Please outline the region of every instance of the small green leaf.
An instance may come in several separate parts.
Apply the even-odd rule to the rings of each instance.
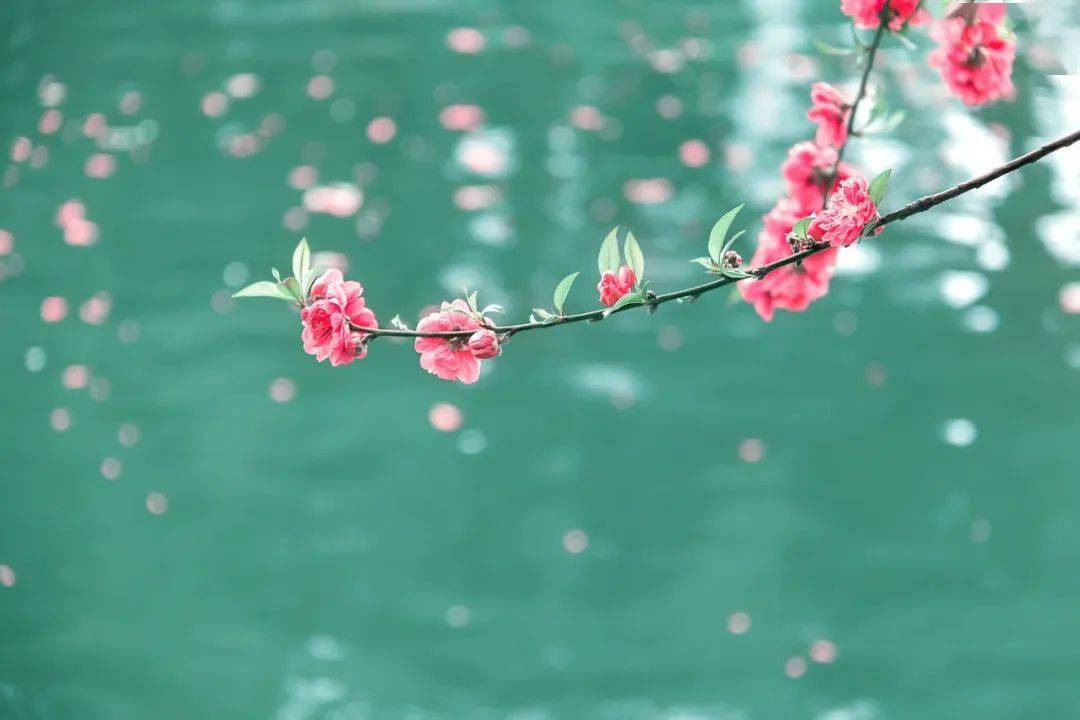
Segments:
[[[722,268],[720,273],[725,277],[737,280],[753,277],[752,275],[738,268]]]
[[[276,281],[280,283],[281,281],[281,277],[279,272],[277,268],[273,266],[272,271],[272,275],[275,279]]]
[[[538,318],[541,323],[548,323],[558,319],[558,316],[543,308],[533,308],[533,314],[534,318]],[[533,319],[534,323],[537,320]]]
[[[297,302],[303,304],[305,297],[298,281],[294,277],[290,277],[284,279],[281,285],[290,293]]]
[[[724,245],[729,228],[735,217],[744,206],[743,203],[728,212],[716,222],[711,231],[708,243],[709,256],[716,262],[719,263],[721,258],[721,251]]]
[[[624,245],[624,255],[629,266],[640,284],[644,277],[645,260],[642,252],[632,232],[628,232]]]
[[[897,110],[885,118],[882,122],[871,129],[869,133],[876,134],[887,133],[893,131],[902,123],[906,116],[905,110]]]
[[[718,265],[711,258],[705,257],[699,257],[691,260],[690,262],[696,263],[708,269],[715,269]]]
[[[745,230],[741,230],[736,233],[727,241],[722,249],[721,254],[721,261],[723,256],[746,231]]]
[[[868,125],[872,124],[887,113],[889,109],[889,106],[887,101],[879,95],[875,95],[869,116],[866,121]]]
[[[294,252],[292,260],[293,277],[299,280],[305,278],[310,266],[310,249],[305,238],[300,241]]]
[[[906,36],[906,25],[904,31],[898,33],[894,33],[894,36],[910,51],[914,51],[918,50],[918,46]]]
[[[305,276],[301,285],[304,291],[305,297],[310,294],[311,288],[315,281],[325,273],[329,268],[324,265],[321,265],[310,268]]]
[[[467,303],[469,307],[474,313],[478,312],[477,309],[477,291],[473,291],[472,293],[467,294]]]
[[[601,246],[598,257],[598,267],[601,274],[605,272],[617,272],[621,263],[617,239],[617,234],[618,228],[616,227],[607,235]]]
[[[803,239],[807,238],[807,230],[812,220],[812,215],[799,220],[793,227],[792,232],[796,237]]]
[[[619,309],[628,305],[640,303],[644,301],[643,296],[635,292],[631,292],[622,296],[610,307],[604,311],[603,316],[608,316]]]
[[[879,206],[885,196],[892,171],[890,169],[881,173],[873,179],[869,186],[868,193],[875,206]]]
[[[839,48],[820,41],[815,41],[814,46],[821,52],[826,55],[845,56],[852,54],[855,50],[851,48]]]
[[[281,285],[268,281],[259,281],[248,286],[231,295],[235,298],[248,297],[267,297],[286,300],[291,302],[296,300],[292,293]]]
[[[555,288],[553,300],[553,304],[556,310],[560,315],[564,313],[564,304],[573,284],[580,272],[575,272],[562,279]]]

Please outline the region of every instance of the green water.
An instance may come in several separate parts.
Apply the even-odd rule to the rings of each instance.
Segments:
[[[568,271],[585,271],[567,306],[589,307],[597,244],[613,223],[635,230],[658,290],[690,285],[710,222],[739,201],[751,236],[781,188],[777,169],[787,147],[811,134],[802,114],[810,81],[851,77],[840,60],[814,58],[811,37],[846,38],[835,2],[363,2],[290,0],[128,3],[9,0],[0,7],[0,143],[30,137],[42,167],[1,159],[0,226],[15,237],[0,274],[0,388],[0,718],[650,719],[1068,718],[1080,713],[1078,369],[1080,329],[1059,298],[1076,275],[1076,154],[894,228],[850,259],[829,296],[803,315],[782,314],[769,326],[722,296],[516,338],[475,387],[444,384],[421,371],[412,348],[381,339],[362,363],[334,370],[301,353],[297,318],[274,301],[228,302],[229,286],[266,276],[305,234],[317,249],[344,253],[383,323],[471,287],[522,319]],[[972,114],[944,97],[919,57],[890,44],[880,78],[910,119],[893,137],[853,148],[851,158],[872,173],[895,166],[890,204],[942,188],[1080,124],[1080,103],[1021,59],[1014,102]],[[321,182],[359,182],[364,205],[350,218],[303,212],[289,170],[309,164]],[[504,162],[487,178],[455,161],[463,133],[440,126],[439,111],[453,103],[481,106],[487,121],[477,137]],[[99,234],[93,247],[68,246],[53,216],[70,199],[80,199]],[[237,72],[258,75],[259,92],[208,118],[199,105]],[[626,181],[666,177],[672,197],[656,205],[629,202]],[[453,27],[479,28],[487,43],[478,55],[449,52],[444,38]],[[641,52],[679,46],[694,56],[671,73],[657,72]],[[66,87],[57,133],[38,132],[43,103],[57,100],[47,75]],[[680,164],[677,149],[685,139],[703,139],[713,157],[700,169]],[[251,156],[233,157],[231,139],[261,126],[274,131]],[[116,131],[103,149],[82,133],[84,117],[98,111]],[[112,309],[100,325],[80,321],[80,304],[104,290]],[[462,428],[440,433],[428,419],[439,402],[461,410]],[[577,130],[567,120],[576,105],[596,106],[604,129]],[[499,198],[479,211],[454,205],[463,184]],[[88,178],[83,166],[95,151],[115,156],[114,175]],[[364,136],[369,120],[393,117],[396,137],[379,145]],[[41,321],[43,299],[62,295],[71,309],[58,324]],[[321,72],[334,80],[332,96],[315,101],[305,88]],[[86,365],[89,387],[64,387],[65,368]],[[823,639],[836,648],[834,662],[814,662],[809,647]]]

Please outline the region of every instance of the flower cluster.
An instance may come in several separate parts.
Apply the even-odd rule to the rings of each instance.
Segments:
[[[377,322],[374,313],[366,307],[361,284],[355,281],[345,281],[340,270],[330,269],[314,282],[308,294],[308,303],[301,312],[303,349],[321,362],[328,358],[333,366],[346,365],[366,355],[366,335],[353,330],[353,326],[376,328]]]
[[[1012,96],[1014,90],[1011,77],[1016,50],[1015,42],[1006,35],[1004,3],[963,3],[952,7],[946,17],[932,27],[930,35],[940,45],[928,56],[928,62],[939,71],[948,88],[967,105],[973,106]]]
[[[886,0],[841,0],[841,12],[852,18],[856,27],[862,29],[876,28],[880,25],[882,13],[886,8]],[[923,0],[888,0],[888,27],[895,32],[901,30],[905,24],[918,25],[926,22],[930,15],[922,8]]]
[[[805,240],[836,246],[848,245],[857,240],[866,222],[877,216],[876,206],[871,202],[868,216],[865,199],[858,195],[857,189],[862,188],[864,196],[867,186],[865,179],[853,176],[853,168],[839,161],[839,150],[847,140],[847,125],[852,109],[840,91],[825,83],[816,83],[811,90],[811,108],[807,116],[818,125],[814,141],[800,142],[790,148],[781,169],[788,191],[765,216],[751,264],[759,268],[782,259],[801,247],[792,247],[794,227],[804,218],[813,218],[810,224],[819,234]],[[801,261],[778,268],[757,279],[749,280],[738,285],[742,298],[751,304],[764,320],[771,321],[776,309],[803,311],[814,301],[827,294],[836,259],[836,249],[829,249],[810,256]],[[833,202],[826,208],[826,202],[831,196]]]
[[[776,309],[798,312],[806,310],[811,303],[827,294],[836,259],[837,250],[831,248],[811,256],[800,262],[781,267],[756,280],[748,280],[737,285],[743,299],[752,305],[760,317],[766,321],[771,321]],[[790,198],[782,198],[766,217],[765,227],[759,235],[757,248],[751,260],[751,265],[758,266],[770,264],[791,255],[792,249],[788,242],[788,236],[795,224],[802,216],[802,212],[790,212],[793,208]]]
[[[420,355],[420,366],[440,379],[471,384],[478,380],[482,360],[493,358],[501,353],[499,337],[491,328],[491,323],[464,300],[457,299],[451,302],[443,302],[439,309],[422,318],[417,326],[417,331],[423,333],[470,333],[451,337],[417,337],[414,342],[414,348]]]

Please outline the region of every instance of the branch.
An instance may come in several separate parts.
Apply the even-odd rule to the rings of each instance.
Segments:
[[[1080,129],[1018,157],[983,175],[973,178],[943,191],[920,198],[899,209],[886,214],[868,225],[862,233],[863,240],[877,229],[920,213],[985,185],[1001,177],[1039,160],[1050,154],[1080,141]],[[533,322],[493,327],[498,334],[513,335],[522,332],[585,321],[599,321],[608,315],[645,307],[652,307],[683,298],[693,298],[744,279],[723,277],[713,281],[664,294],[654,296],[642,303],[626,305],[611,312],[601,309],[561,317],[545,322]],[[373,336],[467,338],[474,331],[444,332],[421,332],[388,328],[373,328],[353,326],[354,330]],[[800,261],[830,247],[824,244],[798,252],[769,264],[745,270],[752,278],[760,278],[777,269]]]

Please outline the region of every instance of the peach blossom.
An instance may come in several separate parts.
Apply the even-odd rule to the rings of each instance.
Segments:
[[[836,147],[838,148],[844,144],[847,138],[847,124],[850,114],[850,105],[838,89],[827,83],[819,82],[812,85],[811,96],[812,105],[806,116],[818,125],[815,140],[818,145]]]
[[[815,215],[808,228],[807,234],[818,242],[823,242],[835,247],[848,246],[858,241],[866,224],[877,217],[877,207],[869,196],[867,181],[860,175],[843,181],[832,197],[829,206]]]
[[[499,355],[501,351],[498,337],[494,331],[485,328],[476,331],[468,340],[468,346],[471,353],[478,359],[490,359]]]
[[[1015,42],[1004,36],[1005,7],[1003,3],[958,4],[946,17],[931,28],[931,36],[940,45],[928,55],[928,63],[938,70],[949,89],[967,105],[973,106],[1012,96],[1015,90],[1011,78],[1016,51]]]
[[[422,368],[444,380],[457,381],[467,384],[475,383],[479,377],[481,360],[473,354],[465,337],[419,337],[414,342],[414,349],[421,354],[420,363]],[[420,320],[417,326],[418,332],[441,332],[476,331],[482,328],[481,318],[475,314],[464,300],[457,299],[452,302],[443,302],[439,309]]]
[[[319,363],[328,358],[333,366],[346,365],[366,355],[365,335],[353,330],[349,323],[364,327],[378,327],[374,313],[365,306],[362,286],[356,281],[344,281],[341,272],[335,268],[326,272],[313,284],[309,297],[310,304],[301,311],[301,318],[303,326],[302,339],[305,352],[315,356]]]
[[[766,321],[771,321],[777,308],[798,312],[803,311],[814,301],[827,294],[830,280],[835,265],[837,250],[831,248],[809,257],[800,262],[779,268],[769,273],[763,278],[743,281],[737,285],[743,299],[753,305],[757,313]],[[786,240],[781,239],[768,232],[761,232],[759,236],[757,249],[751,261],[752,266],[766,265],[790,255],[792,251]]]
[[[886,0],[841,0],[841,12],[853,18],[855,26],[862,29],[877,28],[880,24],[880,15],[886,4]],[[930,17],[926,10],[920,8],[921,0],[889,0],[889,28],[894,31],[900,30],[906,22],[914,26],[925,23]]]
[[[609,271],[603,273],[597,287],[600,297],[600,302],[608,307],[613,306],[618,299],[632,291],[637,281],[636,277],[632,269],[624,265],[619,270],[617,274]]]
[[[829,147],[823,147],[811,142],[801,142],[789,149],[788,155],[780,169],[787,183],[789,196],[803,208],[816,209],[821,208],[825,199],[824,187],[827,180],[837,165],[838,155],[836,149]],[[841,162],[836,171],[836,179],[833,186],[850,175],[850,167]]]

